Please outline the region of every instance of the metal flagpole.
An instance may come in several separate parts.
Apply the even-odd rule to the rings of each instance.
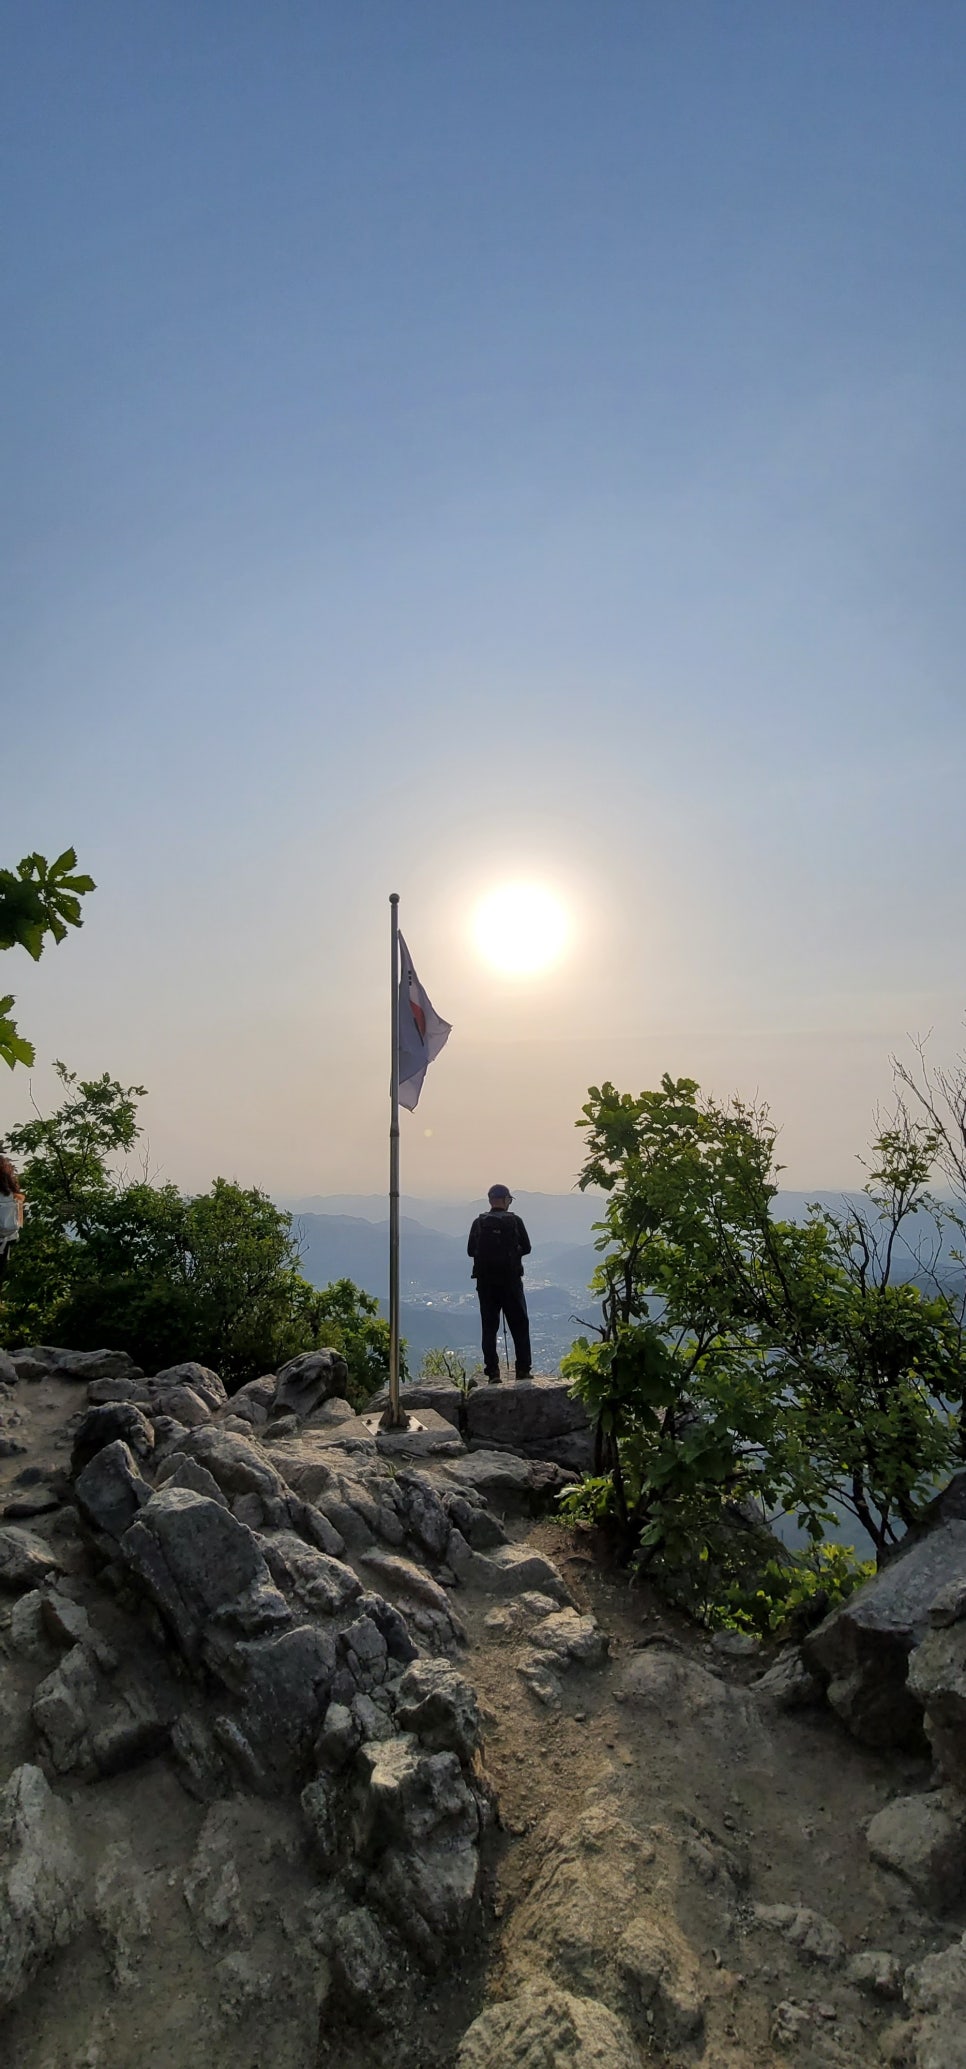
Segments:
[[[389,1405],[383,1419],[383,1428],[394,1429],[405,1427],[406,1419],[401,1410],[399,1395],[400,1370],[399,1173],[399,999],[398,893],[390,894],[391,921],[391,1101],[389,1211],[389,1304],[390,1350]]]

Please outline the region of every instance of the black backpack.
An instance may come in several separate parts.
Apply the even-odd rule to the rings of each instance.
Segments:
[[[520,1246],[516,1216],[504,1211],[487,1213],[479,1218],[475,1259],[477,1277],[499,1280],[518,1277],[520,1268]]]

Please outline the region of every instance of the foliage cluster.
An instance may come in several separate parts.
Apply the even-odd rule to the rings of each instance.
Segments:
[[[11,1129],[5,1147],[18,1163],[28,1203],[27,1220],[0,1304],[0,1328],[4,1342],[49,1341],[90,1349],[106,1343],[126,1350],[149,1372],[190,1357],[216,1368],[231,1389],[301,1351],[326,1345],[340,1350],[348,1362],[350,1398],[359,1407],[388,1375],[388,1329],[375,1300],[344,1279],[322,1290],[302,1278],[292,1220],[262,1192],[218,1177],[207,1193],[187,1198],[173,1185],[158,1186],[117,1173],[115,1163],[137,1147],[140,1086],[125,1087],[108,1075],[84,1081],[57,1063],[64,1099],[56,1112]]]
[[[20,947],[38,961],[48,938],[61,942],[69,929],[82,925],[80,899],[96,888],[91,877],[77,873],[77,857],[72,847],[67,849],[50,864],[37,852],[22,859],[16,871],[0,868],[0,951]],[[32,1065],[35,1053],[32,1044],[20,1035],[10,1013],[15,999],[10,995],[0,997],[0,1058],[12,1069],[17,1063]]]
[[[960,1454],[959,1412],[963,1389],[963,1305],[955,1287],[935,1272],[936,1245],[923,1260],[922,1229],[939,1230],[946,1213],[928,1190],[937,1148],[936,1128],[902,1108],[876,1138],[864,1196],[837,1213],[813,1204],[803,1226],[775,1219],[775,1132],[765,1109],[704,1098],[694,1080],[663,1077],[659,1089],[633,1097],[608,1084],[591,1090],[580,1124],[588,1135],[581,1185],[599,1187],[609,1196],[597,1243],[602,1256],[594,1281],[604,1319],[596,1341],[581,1338],[562,1367],[589,1408],[597,1430],[596,1477],[568,1504],[572,1512],[613,1519],[628,1556],[672,1576],[711,1566],[718,1574],[718,1599],[728,1606],[728,1544],[741,1522],[790,1511],[815,1546],[844,1506],[884,1557]]]

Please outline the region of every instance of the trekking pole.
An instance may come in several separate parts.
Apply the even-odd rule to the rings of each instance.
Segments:
[[[504,1350],[504,1360],[507,1372],[509,1371],[509,1358],[507,1336],[507,1328],[505,1316],[504,1315],[503,1324]]]

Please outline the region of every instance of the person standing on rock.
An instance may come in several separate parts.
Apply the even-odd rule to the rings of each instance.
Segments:
[[[480,1305],[483,1363],[488,1382],[499,1383],[501,1376],[496,1338],[502,1314],[514,1344],[516,1378],[523,1381],[532,1377],[532,1358],[527,1307],[523,1287],[523,1258],[531,1252],[531,1242],[521,1217],[510,1212],[512,1196],[506,1186],[496,1185],[488,1189],[489,1211],[474,1219],[467,1244]]]
[[[5,1276],[13,1246],[19,1236],[22,1225],[24,1198],[15,1168],[8,1158],[0,1154],[0,1283]]]

